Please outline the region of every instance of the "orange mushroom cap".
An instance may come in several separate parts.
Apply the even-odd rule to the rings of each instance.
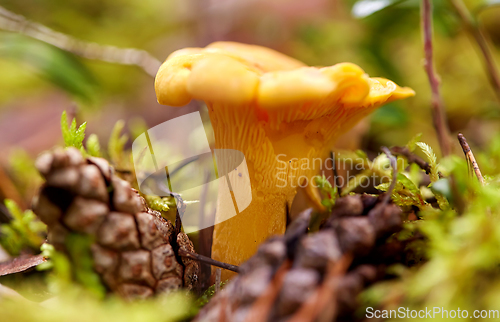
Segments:
[[[176,51],[170,55],[159,70],[156,78],[155,87],[159,103],[164,105],[179,106],[185,105],[193,99],[217,102],[223,104],[241,104],[253,102],[262,109],[288,108],[291,104],[295,105],[308,102],[311,107],[320,102],[335,99],[338,103],[347,106],[368,107],[415,95],[411,88],[402,88],[387,79],[379,78],[369,78],[360,67],[351,63],[342,63],[324,68],[308,67],[299,61],[267,48],[231,42],[216,42],[204,48],[187,48]],[[308,117],[298,113],[296,120]]]

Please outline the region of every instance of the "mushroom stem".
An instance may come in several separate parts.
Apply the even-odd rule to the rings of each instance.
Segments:
[[[241,151],[245,155],[252,191],[252,200],[249,206],[230,219],[224,220],[227,215],[234,211],[234,203],[225,192],[219,191],[215,226],[212,250],[212,259],[238,265],[253,255],[261,243],[271,236],[285,233],[286,223],[286,206],[291,204],[299,185],[311,185],[311,177],[318,172],[323,156],[335,135],[329,134],[328,140],[319,144],[314,140],[308,140],[303,131],[312,121],[284,123],[275,129],[270,129],[269,123],[259,119],[259,114],[254,112],[256,106],[228,106],[219,104],[207,103],[209,114],[214,131],[216,149],[229,149]],[[234,191],[238,191],[238,181],[230,180]],[[234,273],[223,271],[223,278],[229,278]],[[293,137],[292,141],[286,142],[286,138],[277,139],[285,134],[288,138]]]
[[[249,108],[208,105],[210,118],[214,129],[215,139],[215,148],[220,149],[232,149],[240,151],[245,155],[252,192],[252,201],[249,206],[230,219],[224,221],[223,218],[234,209],[233,201],[228,199],[226,194],[220,190],[217,207],[216,220],[219,224],[215,225],[212,252],[212,258],[218,260],[237,265],[252,256],[263,241],[272,235],[284,233],[286,221],[285,205],[291,202],[295,194],[295,189],[287,185],[282,188],[276,187],[275,179],[279,166],[271,144],[257,118],[254,113],[242,113],[243,110],[253,111]],[[228,278],[231,273],[225,271],[223,278]],[[236,185],[239,183],[232,180],[231,185]],[[233,187],[233,191],[237,191],[237,187]]]

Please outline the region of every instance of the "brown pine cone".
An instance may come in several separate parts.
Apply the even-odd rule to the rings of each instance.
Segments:
[[[34,211],[48,227],[48,242],[61,251],[66,251],[65,243],[67,234],[76,233],[90,236],[94,239],[91,249],[95,269],[108,289],[128,299],[149,297],[154,295],[184,288],[191,290],[197,286],[199,270],[199,263],[187,258],[177,257],[177,249],[181,248],[194,253],[193,245],[186,234],[180,232],[176,237],[173,225],[159,213],[147,207],[146,201],[128,183],[115,175],[113,169],[105,159],[91,157],[83,158],[79,150],[72,148],[66,148],[44,153],[36,161],[37,170],[47,179],[34,203]]]
[[[385,204],[377,196],[355,195],[338,199],[330,217],[323,224],[320,231],[310,234],[306,234],[312,210],[302,212],[288,228],[285,236],[271,238],[260,246],[258,252],[240,267],[240,273],[201,310],[195,321],[218,321],[223,318],[227,321],[287,321],[291,319],[295,321],[351,321],[356,320],[353,314],[358,307],[357,296],[369,285],[385,277],[385,267],[393,263],[404,262],[404,248],[399,241],[386,242],[388,236],[402,228],[401,209],[393,204]],[[305,309],[306,314],[300,313]]]

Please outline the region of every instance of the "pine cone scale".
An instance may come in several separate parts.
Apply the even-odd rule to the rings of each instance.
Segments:
[[[200,312],[194,321],[203,322],[219,321],[222,317],[229,321],[248,321],[255,315],[261,317],[264,313],[267,321],[297,321],[305,315],[299,315],[305,307],[312,320],[329,321],[333,320],[344,321],[356,320],[355,310],[359,307],[358,296],[362,290],[385,275],[385,266],[403,260],[403,256],[394,256],[398,251],[402,253],[404,247],[388,247],[395,244],[401,244],[399,240],[386,242],[386,237],[402,228],[401,209],[393,204],[382,203],[380,197],[355,195],[339,198],[330,216],[321,226],[320,231],[308,234],[306,230],[311,216],[311,211],[306,211],[299,215],[295,221],[291,223],[284,237],[274,237],[262,243],[256,254],[240,266],[240,274],[227,284]],[[268,298],[270,288],[278,294],[267,307],[267,311],[262,313],[263,307],[255,305]],[[277,284],[277,273],[288,260],[292,263],[285,273],[281,284]],[[323,306],[319,309],[317,301],[312,302],[310,297],[324,296],[328,292],[329,302],[320,301]],[[391,256],[381,256],[380,246],[393,249]]]

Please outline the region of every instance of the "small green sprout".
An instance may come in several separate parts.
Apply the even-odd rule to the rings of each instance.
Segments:
[[[63,138],[66,146],[69,147],[74,147],[84,151],[83,146],[83,141],[85,137],[86,122],[82,123],[77,129],[76,118],[72,118],[71,125],[69,125],[66,111],[63,111],[61,118],[61,129]]]

